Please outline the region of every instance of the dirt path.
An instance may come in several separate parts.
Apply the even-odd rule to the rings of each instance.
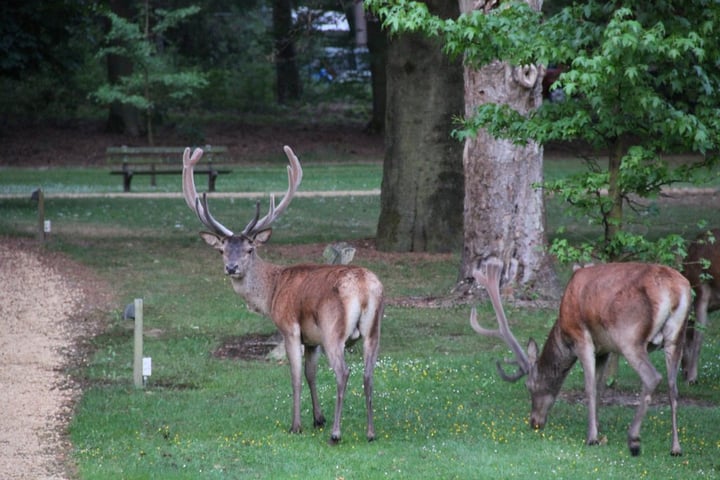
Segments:
[[[73,477],[73,470],[68,457],[70,446],[65,434],[79,390],[66,373],[69,360],[78,361],[78,339],[91,333],[84,330],[91,325],[82,311],[86,306],[82,268],[71,264],[66,260],[43,252],[33,245],[12,240],[0,239],[0,476],[3,480],[26,479],[64,479]]]

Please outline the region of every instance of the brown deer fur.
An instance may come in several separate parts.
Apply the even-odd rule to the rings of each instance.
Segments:
[[[222,253],[225,272],[230,278],[234,290],[246,300],[249,309],[270,318],[283,336],[290,369],[293,394],[293,403],[291,433],[301,432],[300,400],[303,348],[305,360],[304,371],[311,395],[315,427],[324,426],[325,420],[320,407],[316,385],[316,375],[321,348],[325,352],[336,377],[337,393],[330,443],[335,444],[341,440],[341,414],[349,373],[344,356],[345,345],[363,338],[364,388],[367,412],[367,438],[372,441],[375,437],[372,400],[373,388],[373,373],[379,350],[380,328],[383,312],[383,286],[375,274],[363,267],[340,265],[304,265],[282,266],[263,261],[257,254],[257,248],[269,240],[271,233],[270,225],[287,208],[302,178],[302,170],[299,162],[290,148],[284,147],[290,163],[288,168],[289,184],[287,193],[276,209],[272,196],[268,214],[260,220],[258,210],[255,216],[240,234],[235,234],[214,219],[208,209],[206,196],[198,197],[193,180],[193,168],[202,155],[202,150],[196,150],[191,157],[188,148],[184,156],[183,187],[186,202],[211,232],[201,232],[201,236],[208,244]]]
[[[683,357],[683,373],[686,380],[691,383],[697,382],[699,359],[704,329],[708,321],[708,313],[720,309],[720,229],[716,228],[702,234],[689,246],[687,256],[684,261],[683,273],[690,283],[695,295],[693,307],[696,318],[688,324],[685,349]]]
[[[635,263],[619,263],[598,265],[577,270],[569,282],[562,298],[558,317],[539,356],[537,344],[531,338],[526,354],[510,331],[501,303],[499,286],[503,265],[499,259],[489,258],[474,274],[476,280],[488,290],[500,328],[489,331],[478,324],[475,309],[471,315],[471,324],[478,333],[503,339],[515,353],[519,371],[513,376],[507,375],[498,362],[500,375],[510,382],[528,374],[526,384],[532,399],[530,425],[534,428],[543,428],[549,412],[567,375],[578,358],[584,370],[588,415],[587,445],[599,444],[597,410],[597,398],[602,386],[603,371],[610,353],[622,354],[642,380],[642,390],[635,416],[628,430],[628,446],[632,455],[640,453],[640,428],[654,390],[662,378],[648,358],[648,351],[664,347],[672,421],[671,455],[681,455],[677,426],[677,377],[691,295],[689,283],[680,273],[666,266]]]

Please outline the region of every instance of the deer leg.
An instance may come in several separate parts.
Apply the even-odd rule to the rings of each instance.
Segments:
[[[293,398],[292,424],[290,429],[290,433],[298,433],[302,432],[301,423],[300,407],[302,379],[302,349],[299,336],[294,336],[286,335],[284,337],[286,353],[290,367]]]
[[[668,380],[668,392],[672,418],[672,437],[671,456],[677,456],[682,455],[682,450],[679,441],[677,421],[678,388],[677,385],[678,365],[682,356],[682,348],[678,348],[676,344],[665,345],[665,355]]]
[[[322,413],[318,398],[316,384],[316,378],[318,363],[320,355],[320,348],[317,346],[311,346],[305,345],[305,375],[310,391],[313,409],[314,427],[322,427],[325,423],[325,419]]]
[[[632,456],[636,456],[640,454],[640,431],[641,425],[651,400],[652,394],[662,378],[649,360],[647,352],[644,348],[637,348],[633,351],[624,352],[624,355],[630,365],[639,375],[643,385],[639,403],[633,420],[628,431],[628,446]]]
[[[338,444],[341,439],[341,419],[343,403],[349,375],[349,369],[346,364],[344,357],[344,348],[342,343],[340,346],[335,345],[330,348],[325,347],[329,363],[335,374],[337,386],[337,393],[332,432],[329,442],[332,445]]]
[[[373,374],[377,359],[379,347],[379,337],[373,336],[369,336],[364,338],[364,347],[363,351],[364,361],[364,377],[363,382],[366,405],[367,417],[367,440],[372,442],[375,438],[375,432],[373,420]]]
[[[617,360],[620,356],[617,354],[603,354],[596,356],[595,360],[596,370],[596,386],[598,398],[601,398],[607,385],[606,380],[612,369],[617,366]]]
[[[596,356],[595,363],[596,395],[596,408],[600,403],[605,390],[608,386],[607,380],[608,378],[608,372],[614,368],[616,369],[618,364],[619,354],[615,353],[611,354],[603,354]],[[599,414],[596,418],[597,422],[597,430],[600,431]]]
[[[685,352],[683,356],[683,373],[685,380],[689,383],[694,383],[697,381],[699,357],[700,353],[703,336],[702,330],[707,324],[707,313],[711,294],[709,285],[701,285],[697,292],[694,305],[695,317],[695,322],[688,321],[686,340]]]
[[[597,404],[597,390],[596,359],[594,353],[594,349],[591,344],[590,346],[578,346],[577,353],[583,367],[584,375],[584,383],[588,410],[587,445],[595,445],[599,444],[598,435]]]
[[[603,375],[602,380],[603,387],[610,387],[614,384],[618,374],[619,364],[619,354],[613,353],[609,355],[608,362],[606,366]]]

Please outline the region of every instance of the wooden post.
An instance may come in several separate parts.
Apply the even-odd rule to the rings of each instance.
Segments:
[[[143,299],[135,299],[134,303],[135,307],[134,340],[133,380],[136,388],[141,388],[144,386],[143,377]]]

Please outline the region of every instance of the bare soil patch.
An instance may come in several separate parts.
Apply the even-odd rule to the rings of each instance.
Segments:
[[[245,360],[252,360],[263,361],[268,360],[268,356],[280,343],[282,339],[279,334],[266,334],[255,333],[227,338],[223,342],[212,354],[215,358]]]
[[[638,387],[637,391],[632,391],[618,390],[614,388],[607,388],[603,393],[599,400],[599,405],[604,406],[614,406],[637,407],[640,401],[640,381],[638,377]],[[560,393],[559,397],[569,403],[578,403],[587,404],[585,393],[579,390],[568,390]],[[678,402],[679,405],[683,405],[712,408],[716,406],[714,403],[706,401],[695,399],[686,395],[680,395]],[[668,392],[664,391],[656,391],[652,396],[650,405],[654,407],[663,406],[669,406]]]

